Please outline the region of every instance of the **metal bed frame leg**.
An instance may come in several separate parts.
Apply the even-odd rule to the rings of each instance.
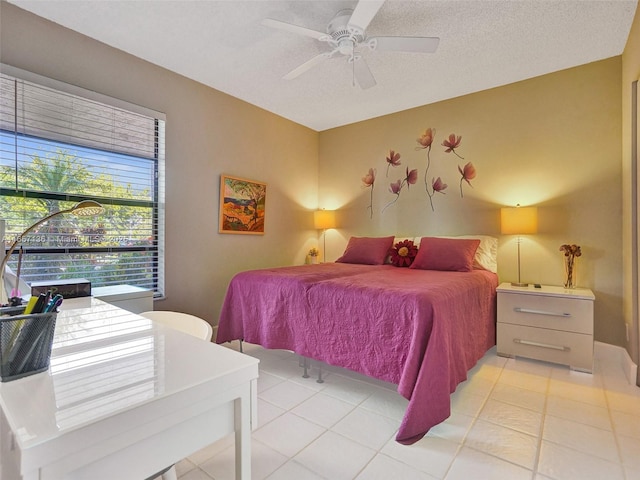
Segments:
[[[299,366],[304,368],[304,372],[301,378],[310,378],[309,371],[310,367],[310,363],[308,358],[303,356],[299,356]],[[318,377],[316,381],[318,383],[324,383],[322,376],[322,367],[319,363]]]
[[[239,339],[239,350],[242,354],[243,352],[243,340],[241,339]]]

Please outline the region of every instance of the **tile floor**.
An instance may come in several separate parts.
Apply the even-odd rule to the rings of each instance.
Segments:
[[[268,351],[256,346],[245,345],[245,352],[261,359],[258,386],[258,407],[259,425],[252,435],[252,478],[274,480],[422,480],[441,479],[452,480],[517,479],[540,480],[640,480],[640,388],[629,385],[617,359],[609,357],[610,348],[597,349],[594,375],[570,371],[567,367],[528,360],[499,358],[493,349],[486,354],[452,396],[452,415],[447,421],[433,428],[425,438],[411,446],[403,446],[393,441],[407,402],[395,390],[395,386],[363,377],[344,370],[324,366],[324,383],[318,384],[315,377],[302,379],[298,357],[287,351]],[[234,478],[234,457],[233,438],[227,437],[179,463],[177,469],[180,480],[230,480]]]

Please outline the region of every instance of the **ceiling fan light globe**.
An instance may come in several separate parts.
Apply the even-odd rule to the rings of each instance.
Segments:
[[[340,54],[345,55],[352,55],[355,45],[353,41],[349,39],[343,39],[338,43],[338,47],[337,48]]]

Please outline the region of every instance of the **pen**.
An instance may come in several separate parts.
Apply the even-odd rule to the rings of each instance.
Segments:
[[[26,306],[24,312],[25,315],[32,313],[33,310],[38,300],[38,297],[32,295]]]
[[[41,293],[38,298],[35,304],[31,313],[35,314],[42,313],[42,312],[46,305],[46,300],[47,296],[45,293]]]
[[[60,306],[63,300],[63,296],[61,294],[57,294],[51,299],[44,309],[43,313],[46,313],[51,312],[56,310],[58,306]]]

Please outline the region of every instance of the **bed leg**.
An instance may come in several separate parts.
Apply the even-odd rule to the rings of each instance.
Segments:
[[[243,340],[241,339],[239,339],[239,350],[242,354],[243,352]]]
[[[324,381],[322,378],[322,368],[321,364],[318,364],[318,377],[316,381],[318,383],[324,383]]]
[[[302,378],[309,378],[308,370],[309,366],[309,362],[308,358],[304,357],[303,358],[303,364],[304,372]]]

